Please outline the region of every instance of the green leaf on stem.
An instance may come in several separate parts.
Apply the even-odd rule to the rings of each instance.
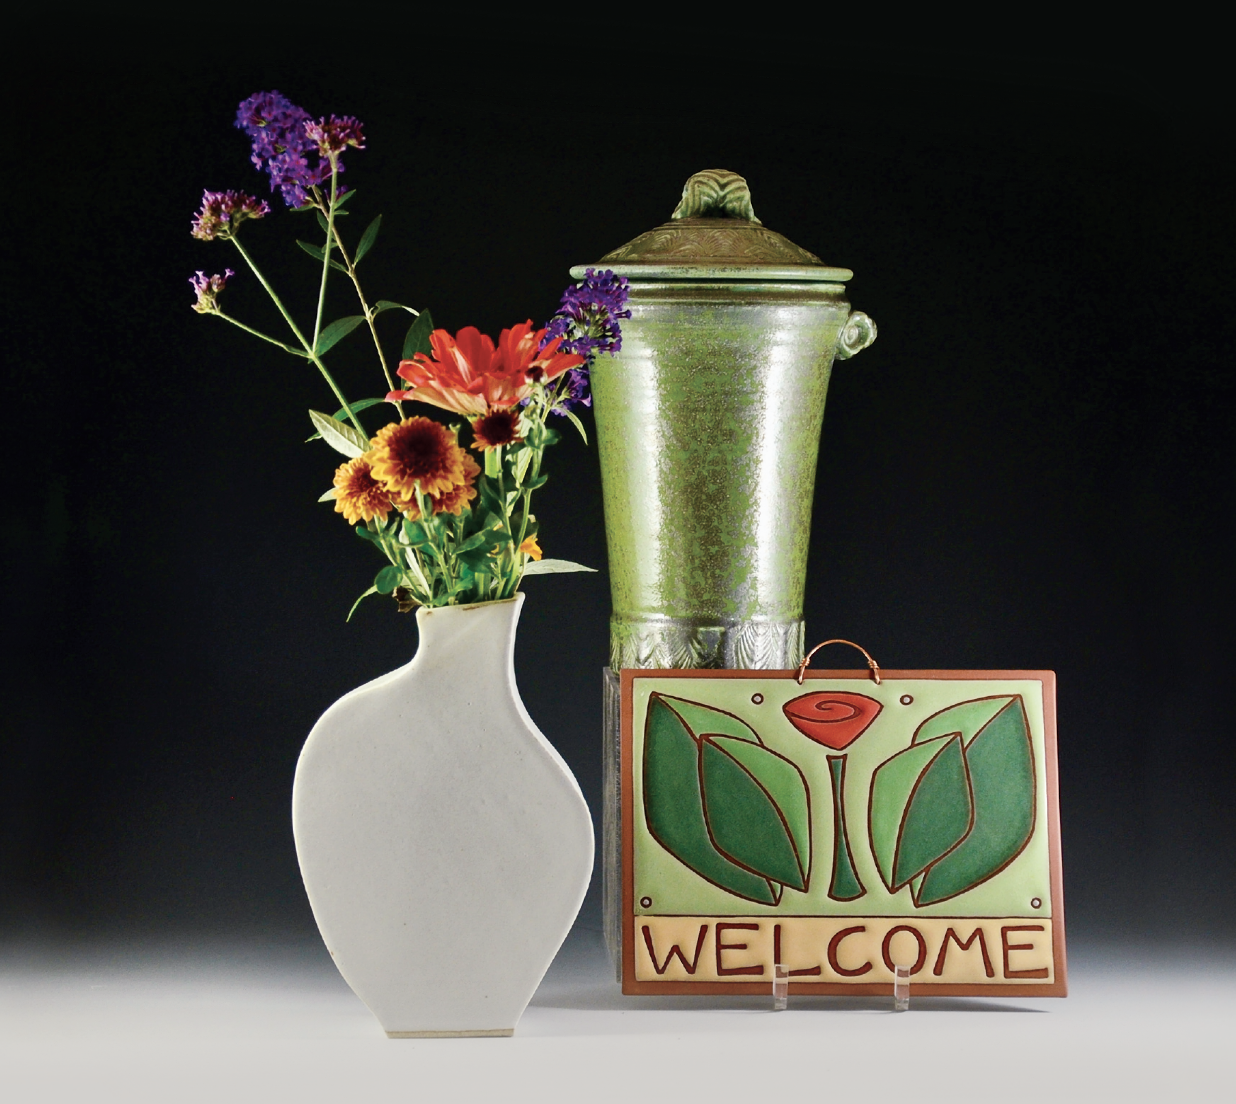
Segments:
[[[318,502],[336,501],[339,491],[339,487],[333,487],[319,497]]]
[[[457,552],[456,557],[458,561],[464,564],[474,572],[484,571],[491,563],[491,552],[478,547]]]
[[[401,359],[405,360],[412,359],[418,351],[428,355],[433,351],[429,338],[434,328],[430,312],[426,310],[421,312],[409,329],[404,341]]]
[[[565,409],[561,411],[571,422],[577,429],[586,446],[588,444],[588,440],[584,425],[576,415],[569,410]]]
[[[402,571],[393,565],[387,565],[376,575],[374,586],[378,593],[391,594],[402,582]]]
[[[325,215],[319,210],[316,215],[319,226],[326,233],[329,229],[329,224]]]
[[[542,474],[524,484],[523,490],[529,492],[538,489],[546,483],[548,479],[548,475],[543,473]]]
[[[524,568],[524,575],[532,575],[577,572],[589,572],[596,573],[597,569],[591,568],[571,561],[559,559],[542,559],[538,561],[531,561]]]
[[[521,448],[516,455],[514,465],[516,483],[522,488],[526,474],[534,455],[534,450],[529,448]]]
[[[351,198],[356,194],[356,189],[351,189],[338,198],[335,203],[336,212],[352,199]]]
[[[375,316],[383,311],[391,309],[402,309],[414,315],[419,315],[419,312],[403,304],[394,301],[386,300],[378,300],[374,306],[373,313]]]
[[[477,485],[480,492],[478,506],[490,510],[489,517],[498,521],[502,521],[503,504],[496,485],[488,480],[481,480]]]
[[[369,225],[364,232],[358,244],[353,262],[353,266],[357,265],[373,246],[376,241],[379,231],[382,217],[380,213]]]
[[[405,519],[403,525],[403,531],[409,543],[415,547],[430,543],[430,537],[421,521],[413,521]]]
[[[351,608],[345,621],[349,621],[357,608],[365,598],[379,592],[376,587],[372,586],[360,595]]]
[[[386,402],[385,398],[371,398],[369,399],[359,400],[350,404],[351,412],[356,413],[376,405]],[[343,422],[348,420],[349,416],[348,408],[341,408],[331,416],[337,421]],[[306,439],[306,443],[321,439],[320,433],[315,433]]]
[[[320,263],[325,259],[324,251],[320,248],[298,239],[296,244],[299,246],[312,257]],[[347,268],[342,264],[332,259],[330,262],[331,266],[342,272],[347,273]]]
[[[360,457],[369,449],[369,440],[354,428],[317,411],[309,411],[311,420],[321,436],[332,448],[350,458]]]
[[[382,398],[369,398],[356,401],[349,404],[350,409],[354,414],[387,401],[384,397]],[[332,415],[335,420],[343,422],[349,419],[349,408],[341,408]]]
[[[364,316],[356,315],[338,319],[323,329],[319,335],[315,351],[320,356],[324,354],[344,337],[364,322]]]
[[[486,542],[486,535],[483,531],[474,534],[458,545],[455,550],[457,555],[482,547]]]
[[[373,542],[377,541],[377,536],[364,525],[357,525],[354,530],[359,537],[368,541]]]

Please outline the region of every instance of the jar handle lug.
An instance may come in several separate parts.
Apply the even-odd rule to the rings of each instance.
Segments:
[[[853,311],[849,316],[842,328],[838,340],[836,359],[848,359],[856,355],[875,341],[877,334],[876,322],[863,312]]]

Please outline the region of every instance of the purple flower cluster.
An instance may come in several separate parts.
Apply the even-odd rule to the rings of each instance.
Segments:
[[[621,348],[621,331],[619,320],[631,318],[631,311],[625,307],[629,294],[629,283],[626,277],[618,277],[610,270],[597,271],[589,267],[583,281],[567,288],[563,294],[558,312],[548,322],[542,346],[555,338],[561,338],[560,350],[585,356],[585,364],[566,372],[560,385],[560,398],[552,412],[561,414],[574,407],[592,405],[589,390],[589,369],[597,354],[618,352]]]
[[[590,363],[597,354],[617,352],[621,350],[621,331],[618,320],[631,318],[631,311],[625,307],[629,294],[629,283],[626,277],[618,277],[610,270],[597,271],[589,267],[583,281],[567,288],[562,297],[559,310],[546,326],[545,342],[557,337],[563,338],[560,350],[584,355]]]
[[[589,364],[570,369],[562,376],[558,386],[558,398],[550,412],[561,415],[569,410],[585,406],[590,408],[592,401],[589,386]]]
[[[191,232],[193,237],[207,241],[218,239],[226,240],[234,235],[243,221],[262,217],[270,212],[268,204],[242,192],[236,191],[213,192],[204,190],[201,209],[194,217]]]
[[[323,119],[305,124],[305,130],[309,139],[316,144],[321,156],[327,157],[331,154],[339,155],[349,146],[360,149],[364,149],[364,137],[361,123],[353,116],[332,116],[328,119]]]
[[[228,282],[235,274],[232,269],[226,269],[223,275],[216,274],[208,277],[200,269],[189,281],[196,295],[196,299],[192,309],[205,315],[218,312],[218,297]]]
[[[272,191],[279,189],[288,207],[302,207],[312,202],[311,189],[330,179],[332,155],[340,172],[344,169],[337,156],[347,147],[363,148],[364,140],[360,122],[349,116],[324,118],[316,121],[302,108],[292,103],[280,93],[273,91],[256,93],[239,105],[235,124],[252,139],[252,161],[256,167],[269,173]]]

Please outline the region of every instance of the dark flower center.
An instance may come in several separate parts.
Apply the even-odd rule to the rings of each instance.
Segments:
[[[479,442],[489,447],[505,445],[517,440],[518,415],[511,409],[492,410],[474,423],[474,432]]]
[[[401,467],[405,476],[414,479],[440,475],[449,465],[450,442],[447,436],[434,424],[427,425],[423,423],[401,426],[393,436],[389,446],[392,459]]]

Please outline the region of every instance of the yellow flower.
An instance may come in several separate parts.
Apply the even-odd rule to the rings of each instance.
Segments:
[[[463,457],[464,481],[442,495],[435,495],[431,498],[434,513],[447,512],[458,516],[477,494],[474,484],[482,469],[471,456],[465,453]]]
[[[415,492],[418,485],[422,494],[428,496],[445,495],[466,481],[464,462],[466,454],[458,444],[453,433],[429,418],[414,417],[384,427],[373,439],[371,451],[364,457],[369,461],[374,478],[385,485],[391,496],[401,500],[415,502]]]
[[[532,560],[537,561],[541,560],[543,554],[537,541],[537,537],[534,535],[525,539],[519,547],[519,551],[524,554],[529,556]]]
[[[392,507],[390,493],[383,484],[374,479],[368,457],[360,457],[348,461],[337,469],[332,482],[338,490],[335,502],[335,511],[343,514],[348,523],[352,525],[378,517],[385,520]]]

